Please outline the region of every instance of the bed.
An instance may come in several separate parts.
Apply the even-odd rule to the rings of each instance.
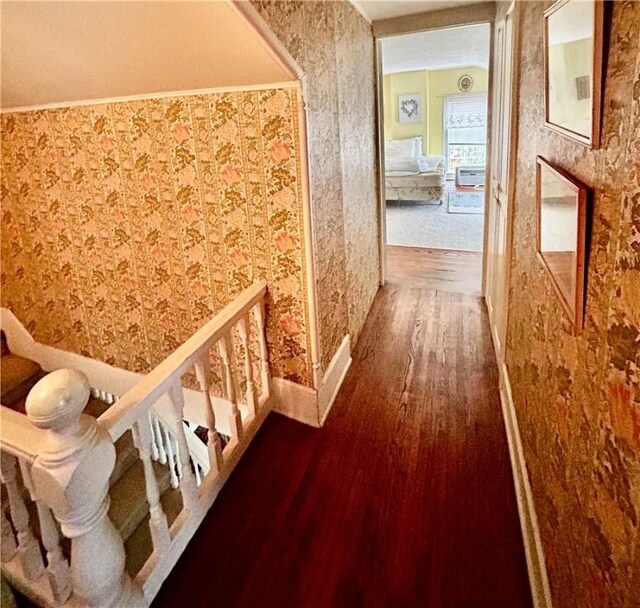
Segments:
[[[425,204],[440,204],[444,201],[445,187],[444,156],[425,156],[421,154],[422,148],[422,137],[415,137],[410,139],[400,140],[390,140],[385,142],[385,190],[386,200],[395,201],[410,201]]]

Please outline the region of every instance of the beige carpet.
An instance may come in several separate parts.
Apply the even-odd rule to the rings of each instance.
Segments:
[[[387,233],[387,244],[391,245],[467,251],[482,251],[484,214],[468,213],[447,213],[447,201],[439,205],[428,205],[412,202],[405,202],[387,201],[386,207]]]

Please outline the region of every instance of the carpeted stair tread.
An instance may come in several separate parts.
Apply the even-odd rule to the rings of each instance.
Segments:
[[[28,393],[36,382],[45,375],[38,363],[11,353],[4,331],[0,330],[0,403],[24,414],[24,401]]]
[[[128,539],[148,513],[149,508],[146,496],[144,468],[141,460],[137,459],[133,465],[111,486],[110,493],[111,501],[109,511],[109,516],[124,541]],[[160,493],[164,492],[170,486],[169,470],[161,465],[153,463]]]
[[[95,418],[97,418],[109,409],[110,405],[99,399],[95,397],[91,396],[88,401],[87,405],[83,411],[83,413],[87,414]]]
[[[140,570],[152,552],[152,543],[149,525],[149,507],[146,497],[146,488],[143,464],[134,445],[131,430],[127,432],[115,442],[116,462],[110,480],[110,501],[109,516],[125,544],[127,557],[126,566],[128,572],[133,576]],[[10,353],[3,332],[1,338],[2,355],[0,361],[1,380],[0,389],[2,404],[25,414],[26,397],[37,381],[46,375],[38,363]],[[154,462],[153,466],[161,496],[161,501],[170,526],[182,509],[182,498],[179,490],[171,489],[169,467]],[[111,405],[91,396],[83,412],[98,419]],[[36,538],[40,539],[39,523],[36,506],[28,497],[27,491],[23,488],[31,526]],[[7,493],[3,485],[0,500],[1,509],[9,511]],[[61,545],[64,556],[68,558],[70,553],[70,540],[61,537]]]
[[[148,513],[125,543],[126,559],[126,571],[134,578],[150,556],[153,548],[149,521],[150,517]],[[161,496],[161,503],[169,525],[171,526],[181,511],[183,507],[182,497],[179,489],[168,488]]]
[[[26,413],[24,404],[27,395],[33,387],[45,374],[39,364],[31,360],[12,354],[5,354],[0,359],[0,402],[4,405],[21,413]]]
[[[110,477],[110,486],[113,486],[139,459],[138,451],[133,442],[131,431],[128,431],[115,442],[116,454],[116,461],[113,472]]]

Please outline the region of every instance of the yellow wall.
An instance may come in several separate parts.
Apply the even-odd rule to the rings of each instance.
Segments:
[[[428,83],[428,71],[423,70],[410,72],[397,73],[384,76],[383,83],[385,139],[404,139],[416,136],[423,136],[423,153],[427,155],[428,123],[428,102],[429,98]],[[420,93],[422,97],[422,121],[418,123],[399,123],[398,118],[398,95]]]
[[[445,70],[429,71],[429,155],[444,155],[443,144],[443,97],[447,95],[461,94],[457,84],[460,77],[466,73],[473,78],[474,83],[470,93],[474,94],[488,91],[488,73],[486,69],[471,67]]]
[[[481,68],[469,67],[454,69],[429,71],[425,70],[397,73],[385,75],[383,81],[384,121],[385,139],[403,139],[419,135],[423,136],[423,153],[432,155],[443,154],[443,95],[461,94],[457,84],[459,77],[467,73],[473,78],[474,84],[471,93],[488,92],[488,71]],[[398,123],[398,95],[421,92],[423,104],[422,123]]]
[[[577,100],[576,77],[590,74],[593,57],[590,39],[586,39],[553,46],[549,47],[550,95],[550,121],[581,133],[590,133],[591,111],[591,98]]]

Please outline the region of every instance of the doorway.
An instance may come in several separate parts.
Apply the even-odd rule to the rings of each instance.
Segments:
[[[516,113],[514,108],[518,75],[514,55],[518,33],[515,15],[517,2],[513,1],[496,20],[494,29],[493,52],[494,59],[493,82],[493,107],[491,167],[491,186],[488,193],[487,240],[485,279],[484,293],[493,334],[493,339],[499,363],[503,365],[509,302],[508,292],[511,258],[512,231],[511,202],[513,198],[514,181],[513,176],[514,167],[513,154],[517,148],[516,135]]]
[[[482,295],[482,284],[487,153],[490,25],[486,23],[383,38],[380,42],[382,76],[381,119],[384,127],[383,158],[384,187],[383,250],[386,261],[386,281],[426,288]]]

